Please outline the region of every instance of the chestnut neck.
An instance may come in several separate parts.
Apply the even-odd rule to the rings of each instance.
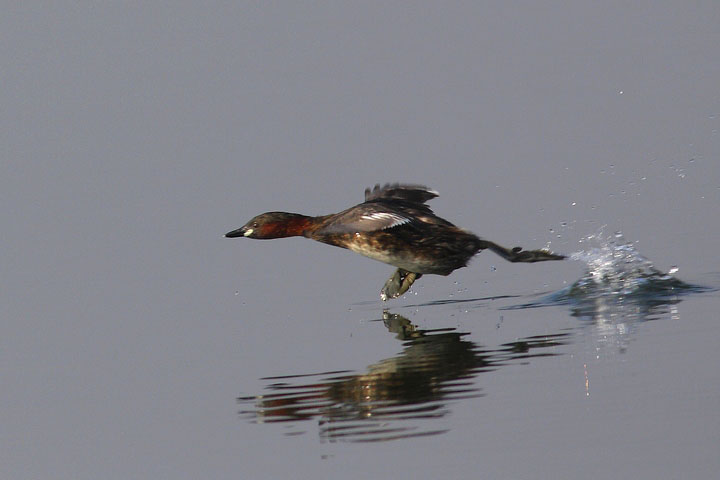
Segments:
[[[307,216],[299,214],[282,212],[282,217],[272,222],[267,223],[263,227],[263,235],[267,238],[282,238],[296,236],[304,236],[307,231],[311,229],[314,217]]]

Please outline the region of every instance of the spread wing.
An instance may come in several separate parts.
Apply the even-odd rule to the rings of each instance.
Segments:
[[[331,222],[324,227],[320,233],[341,233],[368,232],[388,229],[402,225],[409,224],[412,220],[411,216],[401,211],[388,209],[387,206],[380,204],[375,205],[366,203],[361,205],[363,206],[362,213],[358,212],[355,208],[349,209],[334,216]]]
[[[421,205],[438,196],[438,192],[421,185],[405,185],[396,183],[394,184],[387,184],[381,187],[378,183],[372,190],[366,187],[365,194],[365,201],[381,200],[398,201]]]
[[[438,196],[438,193],[424,186],[415,185],[387,184],[381,188],[378,184],[372,189],[366,189],[364,203],[334,215],[332,219],[319,233],[342,233],[365,232],[384,230],[406,225],[410,227],[421,222],[434,224],[453,225],[448,222],[435,216],[432,211],[425,203],[429,200]]]

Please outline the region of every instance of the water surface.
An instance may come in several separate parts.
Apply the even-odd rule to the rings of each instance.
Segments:
[[[13,2],[0,14],[0,219],[2,223],[0,269],[0,479],[316,479],[714,478],[720,470],[720,352],[720,265],[718,254],[720,190],[719,3],[648,2],[353,3],[237,2],[214,4],[181,1],[169,3]],[[299,238],[270,241],[230,240],[221,236],[261,212],[281,210],[314,215],[338,212],[362,201],[365,187],[395,181],[425,184],[441,193],[429,204],[439,216],[502,245],[549,249],[572,256],[569,261],[519,265],[485,252],[449,277],[424,275],[402,299],[382,303],[378,292],[393,268],[344,250]]]

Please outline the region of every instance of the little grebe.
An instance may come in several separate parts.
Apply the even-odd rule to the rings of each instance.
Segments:
[[[365,256],[399,268],[385,284],[381,291],[382,300],[398,297],[407,291],[414,282],[424,274],[448,275],[455,270],[464,266],[480,250],[489,249],[510,262],[534,262],[565,259],[563,255],[554,254],[546,250],[525,251],[518,247],[508,249],[479,237],[435,215],[427,205],[427,201],[438,196],[436,192],[424,186],[414,185],[389,184],[365,190],[365,202],[336,214],[313,217],[293,213],[269,212],[256,216],[239,229],[226,233],[226,237],[245,237],[259,239],[270,239],[297,236],[303,236],[317,241],[351,250]]]

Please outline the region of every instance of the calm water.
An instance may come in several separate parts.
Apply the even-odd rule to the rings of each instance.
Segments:
[[[718,288],[690,284],[659,270],[618,233],[609,238],[594,234],[585,240],[598,242],[598,247],[574,253],[571,257],[586,264],[584,275],[571,285],[551,294],[537,295],[529,302],[522,296],[451,299],[400,307],[400,311],[412,311],[416,316],[437,305],[430,317],[435,325],[452,325],[458,306],[466,316],[472,318],[476,309],[487,309],[490,303],[500,316],[495,329],[503,329],[504,311],[533,315],[532,309],[565,306],[568,315],[578,319],[575,325],[497,345],[485,345],[472,342],[472,332],[453,327],[423,329],[401,314],[383,310],[381,318],[371,319],[368,323],[379,323],[402,344],[402,350],[395,356],[376,361],[360,373],[346,370],[265,377],[261,379],[267,384],[261,394],[240,397],[241,416],[254,423],[284,424],[283,435],[317,434],[321,441],[373,442],[408,439],[412,437],[446,434],[449,430],[445,418],[459,402],[467,401],[480,410],[483,404],[478,399],[486,395],[481,388],[483,376],[495,375],[503,367],[528,365],[546,357],[572,355],[577,343],[596,345],[595,361],[627,353],[628,346],[644,323],[655,320],[680,321],[680,303],[692,295],[716,296]],[[590,397],[590,376],[584,363],[585,395]]]
[[[232,2],[223,6],[183,1],[149,5],[16,2],[0,15],[0,219],[3,225],[0,262],[0,479],[317,479],[714,478],[720,469],[720,321],[720,263],[718,256],[720,189],[720,8],[717,2],[488,3],[322,4]],[[309,214],[334,213],[362,201],[365,187],[392,181],[426,184],[441,193],[430,205],[438,215],[501,245],[551,249],[571,256],[568,261],[520,265],[485,252],[449,277],[426,275],[401,299],[382,303],[378,292],[393,268],[344,250],[301,239],[261,241],[221,238],[259,212],[281,210]]]
[[[718,422],[709,410],[717,401],[714,343],[720,335],[714,310],[718,303],[718,274],[704,276],[702,286],[662,271],[621,235],[599,232],[584,238],[585,249],[570,256],[582,265],[583,273],[572,284],[553,292],[477,297],[470,294],[484,285],[453,284],[454,292],[444,299],[416,303],[424,295],[422,285],[387,310],[378,301],[353,304],[343,316],[350,337],[336,342],[349,350],[393,352],[365,356],[365,366],[351,369],[353,355],[332,355],[316,370],[303,370],[297,361],[278,367],[260,367],[259,386],[239,385],[238,412],[240,421],[250,426],[253,435],[276,435],[276,441],[290,449],[314,445],[323,471],[342,476],[344,465],[353,465],[352,478],[374,477],[389,468],[400,478],[430,478],[442,474],[459,479],[475,469],[500,478],[571,476],[591,469],[590,478],[641,476],[653,471],[662,478],[678,478],[689,472],[711,477],[716,465]],[[395,465],[391,458],[419,452],[420,456]],[[325,353],[334,349],[321,342],[315,348]],[[361,458],[368,451],[377,462]],[[364,347],[383,342],[383,348]],[[688,341],[700,347],[688,350]]]

